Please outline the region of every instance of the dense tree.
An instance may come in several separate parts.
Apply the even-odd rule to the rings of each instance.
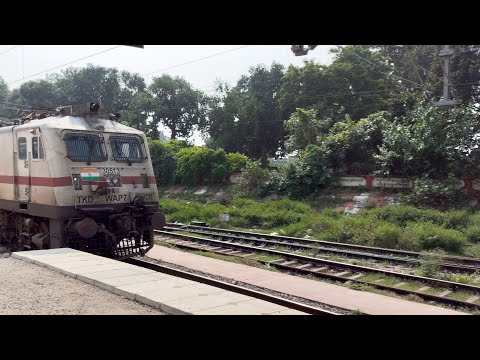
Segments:
[[[313,109],[307,110],[299,108],[285,121],[285,127],[288,135],[285,144],[287,151],[304,150],[309,144],[316,144],[319,136],[327,131],[330,126],[330,119],[320,120],[317,115],[317,111]]]
[[[14,89],[10,94],[9,99],[10,103],[21,105],[21,104],[33,107],[46,108],[54,108],[60,104],[60,91],[58,87],[54,82],[47,80],[34,80],[23,83],[18,89]]]
[[[8,116],[8,109],[6,109],[6,104],[2,103],[8,100],[9,92],[8,86],[6,82],[4,81],[2,77],[0,77],[0,117],[4,117]]]
[[[231,90],[227,89],[218,104],[211,106],[206,127],[211,138],[210,143],[232,151],[238,151],[246,154],[255,159],[261,159],[262,166],[266,166],[268,157],[273,156],[281,149],[284,135],[282,122],[283,116],[278,104],[278,96],[283,76],[283,66],[274,63],[269,69],[263,65],[251,68],[248,75],[244,75]]]
[[[312,61],[306,61],[302,67],[298,67],[291,65],[287,70],[283,78],[282,85],[279,94],[279,104],[282,111],[287,118],[298,108],[310,109],[309,108],[315,109],[319,117],[329,117],[338,109],[330,107],[327,94],[331,94],[331,85],[325,74],[326,66],[317,64]]]
[[[145,90],[145,84],[144,80],[140,75],[118,70],[114,68],[107,68],[99,66],[89,65],[84,68],[70,68],[62,72],[62,75],[58,75],[52,79],[59,92],[59,100],[62,105],[67,104],[79,104],[86,103],[91,101],[100,102],[105,111],[110,112],[121,111],[128,108],[135,95]]]
[[[122,112],[121,116],[122,122],[126,125],[130,126],[145,132],[147,136],[153,139],[159,139],[160,133],[158,129],[158,124],[154,124],[150,121],[153,114],[153,98],[148,92],[139,92],[138,94],[134,95],[128,107]]]
[[[379,149],[379,153],[376,157],[379,164],[385,174],[395,173],[407,176],[412,175],[418,176],[425,175],[432,178],[442,178],[451,173],[458,175],[480,175],[480,125],[478,112],[473,104],[468,104],[461,106],[449,108],[441,108],[424,104],[419,106],[407,116],[386,124],[383,133],[383,142]]]
[[[186,137],[190,136],[193,131],[197,126],[201,126],[205,123],[207,100],[204,94],[200,91],[193,89],[191,85],[185,80],[179,77],[174,78],[168,75],[164,75],[153,79],[153,83],[149,86],[148,90],[151,95],[153,116],[152,127],[156,128],[160,122],[171,130],[171,139],[176,139],[177,136]]]
[[[141,92],[145,90],[145,81],[140,75],[118,70],[114,68],[107,68],[99,66],[89,65],[84,68],[68,68],[60,74],[51,75],[44,80],[36,80],[25,82],[17,89],[12,90],[9,97],[10,102],[20,105],[26,105],[34,107],[46,107],[53,108],[60,105],[81,104],[93,101],[101,103],[103,109],[108,112],[115,112],[127,109],[134,98]]]
[[[0,78],[0,101],[4,101],[7,99],[9,92],[8,86],[7,84],[1,76]]]
[[[347,115],[351,116],[355,121],[370,114],[387,109],[389,96],[393,92],[401,90],[396,78],[389,76],[392,69],[387,61],[387,57],[378,51],[373,51],[367,46],[356,45],[335,48],[331,51],[335,54],[333,62],[329,66],[320,65],[306,61],[303,67],[290,66],[285,75],[282,87],[279,93],[281,109],[289,116],[297,108],[315,109],[320,118],[331,118],[336,121],[342,119]]]

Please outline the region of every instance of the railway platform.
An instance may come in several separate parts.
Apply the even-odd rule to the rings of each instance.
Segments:
[[[146,255],[151,258],[178,265],[194,270],[235,280],[241,282],[316,301],[330,305],[345,308],[353,311],[357,310],[363,313],[373,315],[466,315],[466,313],[431,305],[373,293],[354,290],[346,287],[271,271],[240,264],[233,263],[207,257],[192,254],[169,248],[156,245]]]
[[[227,314],[250,315],[300,315],[305,313],[244,295],[220,289],[215,287],[176,277],[122,262],[67,248],[43,250],[12,253],[12,257],[36,264],[72,277],[124,297],[164,311],[168,314],[219,315]]]

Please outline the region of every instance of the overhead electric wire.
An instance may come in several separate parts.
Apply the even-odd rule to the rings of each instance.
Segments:
[[[344,47],[342,49],[350,51],[351,53],[359,58],[376,67],[380,69],[380,67],[376,64],[358,54],[358,53],[351,48]],[[422,85],[415,82],[405,78],[397,75],[391,74],[381,71],[381,73],[385,74],[385,75],[394,77],[411,83],[418,86],[420,86]]]
[[[147,76],[149,75],[163,71],[193,63],[199,61],[218,56],[227,53],[239,50],[249,46],[251,45],[245,45],[240,47],[239,47],[211,55],[193,60],[183,63],[167,67],[162,69],[147,73],[146,73],[141,74]]]
[[[2,52],[1,54],[0,52],[0,56],[2,56],[2,55],[7,53],[12,50],[20,46],[21,45],[18,45],[14,46],[11,48],[7,50]]]
[[[22,78],[8,83],[8,85],[39,75],[62,67],[68,65],[72,64],[79,61],[95,56],[115,49],[122,46],[123,45],[120,45],[101,51],[69,62],[54,67]]]

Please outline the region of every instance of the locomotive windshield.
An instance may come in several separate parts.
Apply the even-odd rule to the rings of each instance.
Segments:
[[[145,160],[145,156],[141,146],[140,139],[136,136],[115,135],[110,137],[113,155],[115,160],[121,162],[141,162]]]
[[[72,132],[65,135],[65,140],[67,148],[67,156],[70,160],[74,161],[97,162],[108,160],[105,149],[103,136],[99,134]]]

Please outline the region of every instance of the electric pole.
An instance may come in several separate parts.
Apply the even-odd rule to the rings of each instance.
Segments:
[[[450,45],[445,45],[444,47],[438,54],[443,60],[443,69],[444,77],[443,82],[444,80],[443,89],[443,98],[439,101],[434,103],[435,106],[450,106],[459,104],[462,101],[454,99],[450,99],[450,85],[449,81],[450,63],[450,59],[453,55],[455,53],[453,49],[450,49]]]
[[[450,99],[449,95],[450,95],[452,91],[450,81],[449,83],[450,67],[450,58],[455,54],[454,50],[450,48],[450,45],[444,45],[444,48],[437,55],[443,58],[444,83],[443,88],[443,96],[442,100],[432,103],[436,106],[449,106],[456,105],[461,103],[461,101],[456,99]],[[462,53],[472,51],[478,51],[480,48],[477,47],[469,49],[457,51],[457,52]]]

